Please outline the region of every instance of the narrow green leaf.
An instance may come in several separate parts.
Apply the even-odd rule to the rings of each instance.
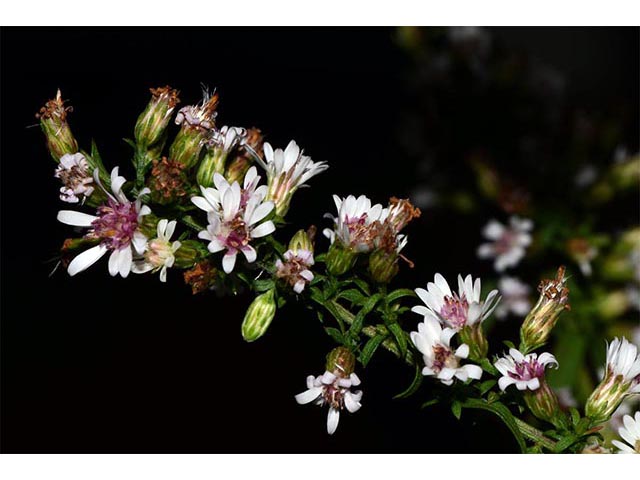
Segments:
[[[454,401],[451,406],[451,410],[454,416],[459,420],[460,420],[462,411],[462,406],[461,402],[457,401]]]
[[[263,292],[269,290],[274,287],[274,281],[271,279],[266,279],[262,280],[258,280],[254,281],[254,289],[258,292]]]
[[[405,297],[409,296],[414,297],[416,296],[413,290],[402,288],[404,289],[398,289],[392,292],[387,295],[387,302],[390,304],[399,299],[403,297]]]
[[[377,303],[381,298],[382,295],[378,293],[370,297],[364,304],[360,310],[355,317],[349,331],[353,337],[357,337],[360,333],[364,324],[365,317],[374,309]]]
[[[420,408],[423,409],[433,405],[437,404],[439,400],[437,398],[433,398],[423,403]]]
[[[392,333],[400,351],[402,359],[406,356],[407,349],[407,341],[406,334],[403,330],[398,323],[392,323],[387,326],[388,330]]]
[[[489,391],[497,382],[495,379],[491,379],[483,382],[478,385],[477,384],[478,391],[479,390],[481,395],[483,395]]]
[[[573,425],[576,426],[580,420],[581,417],[579,411],[575,408],[572,407],[569,409]]]
[[[363,348],[360,357],[360,361],[365,368],[369,362],[380,345],[386,337],[380,334],[369,339]]]
[[[570,436],[565,437],[558,441],[555,448],[554,452],[557,453],[561,453],[575,443],[579,438],[573,435],[568,435]]]
[[[354,278],[352,281],[368,296],[371,294],[370,291],[368,284],[364,281],[362,279]]]
[[[398,394],[392,398],[397,399],[405,398],[410,396],[416,392],[420,386],[423,380],[422,369],[419,364],[415,364],[415,373],[412,382],[406,390]]]
[[[362,304],[366,301],[367,297],[363,295],[361,291],[356,289],[349,289],[340,293],[337,297],[338,299],[343,298],[347,300],[353,304]]]
[[[511,349],[512,348],[516,348],[513,342],[512,342],[508,340],[503,341],[503,342],[507,347]]]
[[[325,327],[325,332],[335,341],[340,344],[344,344],[344,337],[341,332],[337,329],[333,327]]]

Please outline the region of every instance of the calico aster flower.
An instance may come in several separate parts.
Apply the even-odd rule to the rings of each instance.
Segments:
[[[481,281],[478,277],[474,282],[472,276],[468,275],[464,278],[458,274],[458,292],[453,292],[442,275],[437,273],[434,278],[434,282],[428,282],[427,289],[417,288],[416,293],[426,306],[421,305],[413,307],[412,311],[427,318],[431,317],[443,322],[447,326],[457,331],[466,326],[470,326],[483,321],[491,314],[500,300],[497,290],[491,290],[485,300],[481,302]]]
[[[158,222],[157,229],[157,237],[149,241],[146,245],[143,259],[134,262],[132,269],[134,273],[140,274],[148,272],[160,272],[160,281],[166,282],[167,269],[172,267],[175,261],[175,253],[181,246],[181,241],[170,242],[171,238],[175,230],[176,224],[175,220],[170,221],[163,219]]]
[[[301,249],[293,250],[289,249],[283,254],[284,262],[280,259],[276,260],[276,277],[285,280],[293,289],[296,293],[300,294],[304,289],[307,284],[313,280],[314,276],[309,267],[314,266],[314,259],[312,251]]]
[[[626,414],[623,418],[623,422],[624,426],[619,428],[618,432],[620,436],[626,443],[614,439],[611,443],[619,449],[618,453],[632,453],[640,454],[640,410],[632,417]]]
[[[60,162],[55,172],[54,176],[62,181],[63,185],[60,189],[60,199],[65,202],[70,203],[78,203],[80,200],[90,196],[94,191],[93,178],[90,172],[90,167],[84,155],[80,152],[72,154],[66,153],[60,158]]]
[[[362,391],[351,392],[351,387],[360,385],[360,380],[356,374],[352,372],[347,376],[342,375],[337,371],[334,373],[327,370],[324,374],[316,377],[312,375],[307,377],[307,386],[308,390],[295,396],[295,398],[298,404],[305,404],[313,402],[317,405],[321,406],[328,405],[329,409],[327,420],[327,431],[331,436],[336,430],[339,422],[340,412],[345,408],[351,413],[358,411],[361,407],[360,401],[362,397]]]
[[[432,316],[426,316],[423,322],[418,325],[418,331],[410,333],[411,341],[422,354],[425,365],[421,373],[426,376],[434,376],[446,385],[452,385],[454,377],[462,381],[473,379],[480,379],[482,375],[482,370],[479,366],[470,364],[460,365],[460,360],[466,359],[469,354],[469,346],[462,343],[455,351],[450,344],[450,340],[457,332],[452,328],[443,328],[438,320]]]
[[[483,234],[489,242],[480,245],[477,251],[477,255],[481,258],[494,258],[494,269],[498,272],[503,272],[506,268],[516,266],[524,256],[526,249],[530,244],[532,240],[531,231],[533,227],[533,222],[528,219],[521,219],[516,216],[512,216],[509,221],[509,226],[506,226],[495,220],[491,220],[483,230]]]
[[[207,229],[198,233],[199,238],[209,241],[208,248],[210,252],[214,253],[226,250],[223,260],[223,270],[227,273],[233,271],[236,261],[237,252],[242,252],[249,263],[256,261],[256,251],[250,244],[251,240],[271,234],[275,230],[275,226],[271,220],[261,222],[274,208],[273,202],[264,200],[265,192],[264,186],[256,188],[259,178],[256,174],[255,167],[252,167],[245,178],[243,190],[237,182],[230,185],[220,174],[214,174],[214,181],[216,188],[201,188],[204,197],[192,197],[193,203],[200,208],[207,211],[208,223]]]
[[[550,365],[558,368],[558,363],[553,355],[549,353],[543,353],[538,357],[537,353],[532,353],[525,356],[515,348],[511,348],[508,354],[496,361],[495,366],[503,376],[499,379],[498,384],[501,390],[505,390],[510,385],[515,384],[518,390],[524,390],[528,389],[533,391],[539,388],[544,377],[545,368]]]
[[[379,222],[384,220],[388,215],[388,210],[384,209],[381,204],[372,205],[370,199],[363,195],[357,198],[352,195],[343,200],[335,194],[333,198],[338,212],[337,218],[329,214],[325,215],[334,220],[334,229],[324,229],[323,233],[333,244],[337,239],[343,247],[351,249],[359,253],[369,252],[375,247],[374,243],[377,237]]]
[[[529,297],[531,289],[528,285],[522,282],[518,278],[505,276],[499,279],[498,284],[498,289],[501,295],[501,300],[496,307],[495,312],[496,317],[502,319],[511,313],[517,316],[525,316],[530,310],[532,306]]]
[[[305,156],[295,141],[291,140],[285,150],[279,149],[274,150],[270,144],[265,142],[263,146],[264,156],[264,162],[259,156],[255,158],[267,172],[268,188],[267,200],[273,201],[278,215],[283,216],[288,212],[291,199],[296,190],[305,184],[308,180],[326,170],[328,166],[326,162],[313,162],[309,156]]]
[[[114,167],[111,174],[111,187],[113,194],[109,193],[102,185],[99,178],[97,168],[94,172],[94,180],[108,197],[107,204],[98,207],[96,216],[74,211],[65,210],[59,211],[57,218],[60,222],[74,226],[90,228],[87,238],[100,240],[99,244],[81,253],[72,260],[67,269],[69,275],[74,275],[88,268],[104,256],[107,252],[111,251],[108,264],[110,275],[115,276],[119,274],[124,278],[128,276],[132,268],[134,254],[141,255],[144,251],[147,239],[138,228],[142,217],[150,213],[149,207],[142,204],[140,197],[150,191],[146,188],[139,192],[138,199],[134,202],[130,202],[121,190],[127,179],[118,175],[118,167]]]

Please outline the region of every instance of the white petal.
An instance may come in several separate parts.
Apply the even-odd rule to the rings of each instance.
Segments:
[[[330,408],[327,419],[327,430],[328,434],[332,435],[336,431],[339,421],[339,410],[332,408]]]
[[[499,388],[503,391],[510,385],[515,384],[516,380],[512,378],[507,376],[502,376],[498,381]]]
[[[119,257],[121,253],[121,250],[117,249],[119,250],[113,250],[109,258],[108,263],[108,269],[111,276],[116,276],[118,273]]]
[[[275,226],[273,222],[269,220],[269,221],[263,223],[252,229],[251,234],[251,238],[259,238],[270,234],[275,231]]]
[[[295,399],[298,404],[306,404],[311,402],[321,395],[322,391],[322,387],[313,387],[299,394],[295,395]]]
[[[359,401],[356,401],[352,393],[350,392],[346,392],[344,398],[345,407],[349,412],[354,413],[360,409],[361,405]]]
[[[228,253],[224,255],[222,263],[223,263],[223,269],[227,274],[232,272],[235,265],[237,252],[236,254],[236,252],[230,254]]]
[[[62,210],[58,212],[57,219],[62,223],[69,225],[83,227],[90,227],[95,220],[99,218],[98,217],[79,212],[68,210]]]
[[[245,256],[248,263],[251,263],[255,261],[257,257],[257,254],[254,248],[248,245],[244,247],[243,246],[242,251]]]
[[[99,260],[103,256],[105,255],[108,250],[104,245],[97,245],[77,255],[70,263],[67,269],[68,274],[72,276],[85,270]]]
[[[121,252],[118,258],[118,270],[120,274],[123,278],[126,278],[130,272],[132,263],[132,250],[130,245],[120,250]]]

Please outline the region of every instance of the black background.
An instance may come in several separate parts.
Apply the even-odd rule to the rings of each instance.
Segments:
[[[391,195],[408,196],[414,165],[398,146],[398,126],[404,108],[413,101],[407,86],[408,62],[394,42],[394,29],[232,29],[228,28],[132,29],[4,29],[2,35],[2,451],[9,452],[512,452],[516,447],[503,426],[484,414],[466,411],[460,423],[445,409],[418,410],[419,400],[391,400],[410,380],[411,374],[384,353],[376,356],[362,377],[364,394],[361,412],[343,415],[335,436],[325,434],[326,411],[313,406],[298,406],[292,397],[305,389],[305,376],[323,372],[324,355],[333,346],[309,312],[291,305],[278,316],[264,339],[248,345],[240,337],[240,322],[251,297],[219,299],[214,294],[193,296],[175,271],[163,285],[154,277],[110,278],[104,261],[73,279],[60,270],[49,279],[53,257],[71,229],[56,222],[58,184],[33,113],[60,88],[75,109],[70,119],[75,135],[85,149],[94,137],[108,168],[120,164],[123,175],[132,177],[129,147],[120,139],[132,136],[134,121],[148,100],[148,88],[168,84],[180,90],[183,106],[199,100],[201,82],[218,89],[221,95],[220,124],[261,127],[273,145],[283,147],[292,137],[316,160],[328,160],[332,169],[311,181],[312,188],[298,193],[289,217],[294,226],[323,225],[322,214],[333,209],[330,194],[366,194],[379,203]],[[590,103],[602,101],[604,88],[637,102],[638,33],[636,29],[498,29],[495,36],[543,57],[568,74],[575,93]],[[406,251],[419,267],[401,278],[404,286],[425,284],[435,273],[488,272],[488,265],[476,263],[473,252],[459,252],[456,238],[480,228],[427,212],[409,231],[412,241]],[[418,397],[429,397],[428,381]],[[499,104],[487,119],[499,114]]]

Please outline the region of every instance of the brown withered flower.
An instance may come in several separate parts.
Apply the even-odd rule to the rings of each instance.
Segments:
[[[184,272],[184,280],[186,284],[191,286],[192,292],[194,295],[211,289],[216,285],[217,270],[210,261],[204,261],[198,263],[192,268]]]
[[[154,160],[148,185],[151,191],[151,197],[154,202],[161,204],[168,204],[180,199],[186,195],[187,178],[184,171],[186,167],[182,163],[170,160],[166,157],[162,157],[160,161]]]

